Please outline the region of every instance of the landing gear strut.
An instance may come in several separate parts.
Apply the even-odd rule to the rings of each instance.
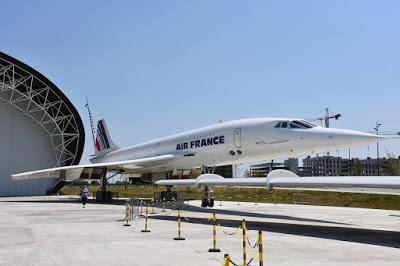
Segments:
[[[205,186],[204,188],[202,202],[201,207],[205,208],[208,207],[214,207],[214,199],[215,198],[211,197],[211,192],[212,192],[208,186]]]
[[[214,199],[211,195],[212,192],[208,186],[205,186],[203,192],[202,202],[201,206],[204,208],[209,207],[214,207]],[[204,165],[202,165],[201,168],[202,174],[213,174],[215,170],[215,167],[208,167]]]

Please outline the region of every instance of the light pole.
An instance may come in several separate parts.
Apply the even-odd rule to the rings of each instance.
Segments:
[[[379,177],[380,175],[380,165],[379,150],[379,143],[377,140],[377,173]],[[377,121],[376,122],[376,127],[373,129],[375,130],[377,135],[379,135],[379,128],[382,124]]]

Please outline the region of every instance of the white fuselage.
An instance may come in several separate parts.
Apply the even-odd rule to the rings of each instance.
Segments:
[[[233,164],[307,155],[352,147],[375,142],[379,140],[379,136],[356,131],[318,127],[320,126],[302,127],[289,126],[295,121],[302,123],[307,123],[301,119],[273,118],[256,118],[226,122],[190,131],[117,150],[100,157],[95,157],[90,160],[94,163],[120,161],[170,154],[188,154],[185,158],[168,163],[158,170],[163,171],[168,171],[176,169],[189,169],[201,166],[216,166]]]

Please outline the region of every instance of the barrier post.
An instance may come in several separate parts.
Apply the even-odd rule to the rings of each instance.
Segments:
[[[147,233],[148,233],[152,231],[148,230],[148,208],[146,205],[145,214],[146,212],[145,219],[145,229],[140,232]]]
[[[154,198],[153,197],[152,204],[152,209],[150,214],[156,214],[154,210],[155,202]]]
[[[259,255],[259,266],[263,266],[263,242],[262,231],[259,231],[258,235],[258,239]]]
[[[130,207],[129,203],[126,203],[125,217],[124,222],[124,226],[132,226],[129,223],[130,211]]]
[[[213,222],[213,248],[209,249],[209,252],[211,252],[215,253],[220,252],[220,249],[216,248],[216,215],[214,211],[212,220]]]
[[[174,198],[171,200],[173,203],[173,209],[176,210],[176,200]]]
[[[140,200],[140,216],[143,216],[143,200]]]
[[[246,266],[247,265],[246,246],[246,222],[243,218],[242,223],[242,232],[243,236],[242,240],[243,244],[243,266]]]
[[[237,205],[240,205],[240,195],[237,195]]]
[[[134,218],[134,210],[133,212],[134,204],[132,200],[129,205],[130,209],[129,207],[130,216],[130,220],[133,220]]]
[[[222,196],[221,195],[219,196],[220,202],[219,206],[222,206]]]
[[[181,212],[182,211],[178,210],[178,237],[175,237],[174,240],[185,240],[185,238],[181,237]]]
[[[230,258],[229,254],[224,254],[224,258],[222,266],[229,266],[230,264]]]
[[[165,212],[165,197],[162,201],[162,212]]]

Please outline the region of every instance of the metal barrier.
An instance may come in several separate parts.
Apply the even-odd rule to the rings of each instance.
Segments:
[[[242,220],[241,224],[234,233],[226,232],[218,222],[215,211],[209,221],[212,221],[212,247],[207,251],[212,252],[222,252],[217,246],[217,226],[221,229],[224,234],[232,236],[238,233],[242,228],[242,264],[240,266],[249,266],[256,258],[258,252],[259,265],[263,266],[264,261],[263,254],[263,240],[262,231],[258,231],[257,240],[255,244],[251,243],[247,235],[247,226],[245,218]],[[137,198],[130,198],[126,203],[124,226],[130,226],[129,221],[133,219],[137,216],[139,216],[139,207],[141,215],[143,213],[144,201]],[[145,204],[145,222],[144,229],[140,232],[146,233],[151,232],[148,228],[149,206],[154,214],[155,200],[153,199],[150,204]],[[187,222],[189,219],[182,215],[181,210],[178,208],[177,217],[177,230],[178,236],[173,238],[175,240],[186,240],[181,234],[181,219],[184,218]],[[223,265],[230,265],[239,266],[239,265],[233,262],[228,253],[224,255]],[[253,251],[250,256],[250,260],[248,262],[247,244]],[[165,212],[165,200],[162,200],[162,212]],[[239,199],[238,195],[238,204],[240,204]],[[170,213],[164,214],[165,215],[169,215]]]
[[[125,212],[124,225],[122,226],[132,226],[129,223],[130,218],[131,214],[130,215],[131,211],[131,207],[129,202],[127,200],[125,207],[126,207]]]
[[[152,207],[150,215],[151,214],[156,214],[155,209],[154,211],[155,204],[155,200],[153,199],[151,203]]]
[[[127,199],[125,204],[126,208],[125,211],[124,226],[130,226],[129,221],[131,221],[137,217],[139,213],[138,199],[136,198],[129,198],[131,199]]]

